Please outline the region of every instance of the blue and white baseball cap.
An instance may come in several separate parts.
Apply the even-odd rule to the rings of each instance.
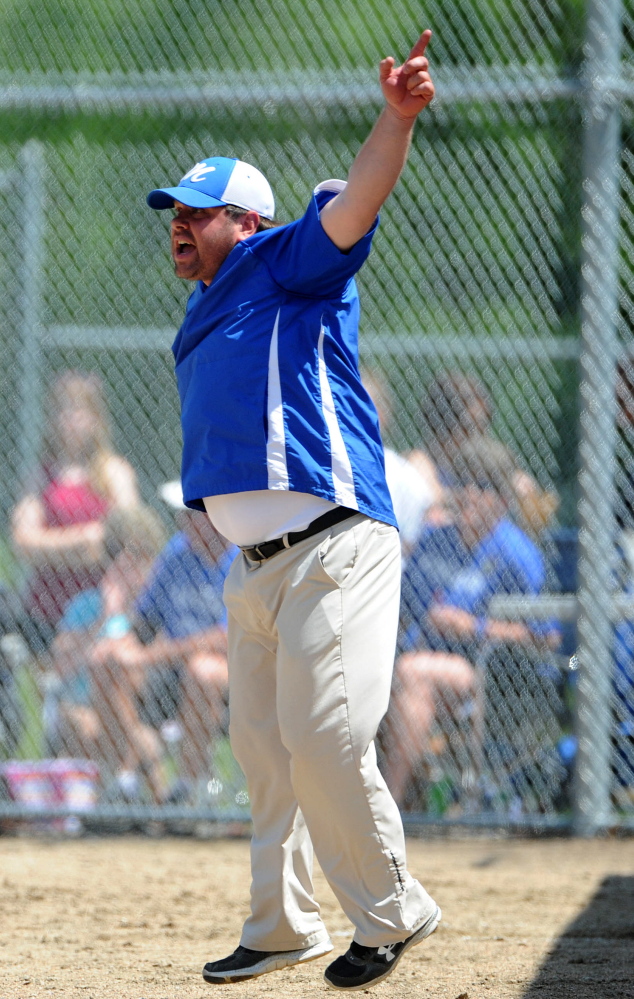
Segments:
[[[190,207],[203,208],[233,205],[256,212],[261,216],[270,219],[274,218],[275,206],[272,190],[264,175],[254,167],[237,159],[214,157],[196,163],[181,179],[177,187],[152,190],[147,197],[147,203],[151,208],[159,210],[173,207],[175,200]]]

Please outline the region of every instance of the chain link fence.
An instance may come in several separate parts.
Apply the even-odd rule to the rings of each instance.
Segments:
[[[423,26],[435,29],[430,50],[438,96],[417,128],[408,166],[384,210],[373,253],[360,275],[362,364],[380,411],[403,520],[404,588],[393,702],[379,739],[382,764],[408,821],[574,828],[581,833],[634,821],[634,609],[629,600],[634,562],[634,388],[632,330],[634,274],[633,6],[614,2],[505,0],[399,3],[270,0],[201,6],[188,0],[26,1],[0,12],[0,202],[6,223],[0,232],[1,431],[0,752],[3,776],[0,816],[5,823],[35,817],[72,829],[84,823],[233,820],[248,816],[248,794],[228,746],[222,610],[216,602],[230,553],[164,486],[178,478],[181,433],[170,349],[189,290],[171,274],[167,220],[144,206],[145,192],[176,179],[207,155],[235,155],[258,166],[271,181],[282,222],[301,214],[317,181],[343,176],[381,106],[375,66],[385,53],[404,57]],[[505,510],[477,542],[465,534],[466,495],[475,507],[495,493]],[[460,626],[440,620],[449,606],[464,615]]]

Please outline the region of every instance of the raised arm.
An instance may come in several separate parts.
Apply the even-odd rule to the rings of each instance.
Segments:
[[[380,83],[386,103],[370,135],[358,153],[349,172],[347,187],[324,207],[321,213],[321,222],[326,233],[340,250],[348,250],[370,229],[377,213],[395,185],[406,162],[416,117],[432,100],[435,90],[428,69],[428,60],[424,54],[432,34],[428,28],[422,34],[401,66],[396,67],[394,58],[388,57],[380,62]]]
[[[12,541],[20,556],[33,565],[47,565],[52,567],[73,569],[93,565],[102,558],[104,528],[103,523],[95,521],[62,527],[49,527],[46,523],[44,508],[41,501],[37,495],[31,494],[23,498],[13,511],[11,522]]]

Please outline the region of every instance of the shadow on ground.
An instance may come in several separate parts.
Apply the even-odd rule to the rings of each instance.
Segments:
[[[587,907],[564,931],[545,959],[534,979],[524,993],[523,999],[616,999],[634,999],[634,877],[608,876],[601,884]]]

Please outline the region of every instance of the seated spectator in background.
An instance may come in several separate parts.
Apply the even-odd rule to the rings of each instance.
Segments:
[[[461,480],[453,492],[456,522],[439,527],[428,526],[411,553],[404,570],[402,600],[403,636],[400,647],[403,651],[396,663],[394,688],[386,725],[389,745],[386,762],[386,780],[396,800],[402,803],[414,767],[430,751],[430,734],[441,700],[454,714],[469,708],[479,713],[474,662],[479,647],[486,642],[532,646],[541,643],[555,648],[560,636],[552,623],[537,622],[523,623],[497,620],[488,613],[490,599],[497,594],[538,594],[545,583],[545,563],[537,546],[508,516],[515,500],[514,479],[515,467],[504,446],[483,436],[462,446]]]
[[[68,604],[52,645],[53,667],[59,683],[57,715],[48,739],[64,754],[86,756],[115,772],[120,791],[127,795],[139,769],[143,770],[155,801],[160,801],[166,791],[161,767],[162,745],[158,733],[143,714],[148,696],[145,672],[136,665],[123,663],[107,651],[125,645],[132,631],[135,605],[154,562],[165,541],[165,531],[157,514],[149,508],[138,506],[132,509],[112,512],[106,521],[104,543],[110,562],[98,587],[81,592]]]
[[[185,732],[181,748],[184,776],[190,782],[208,774],[210,741],[226,724],[228,678],[226,654],[226,613],[223,601],[223,585],[236,550],[215,530],[207,515],[185,509],[179,482],[165,484],[160,492],[163,499],[177,511],[178,532],[161,552],[135,605],[133,630],[121,641],[103,639],[93,651],[93,662],[109,661],[127,668],[140,670],[150,679],[154,674],[157,684],[162,684],[167,705],[163,716],[176,715]]]
[[[398,525],[402,548],[406,553],[418,538],[427,514],[431,507],[441,501],[442,487],[434,469],[433,463],[429,461],[425,467],[421,458],[416,467],[405,458],[392,449],[384,445],[386,476]],[[363,383],[376,408],[382,436],[388,431],[393,415],[391,393],[386,379],[380,372],[365,370],[362,374]]]
[[[31,486],[14,510],[12,517],[12,538],[18,553],[31,569],[25,608],[30,616],[31,647],[36,654],[48,647],[66,605],[77,593],[94,588],[103,575],[105,522],[109,511],[133,508],[139,501],[135,471],[125,459],[114,452],[111,441],[110,423],[101,381],[96,374],[68,371],[55,379],[50,390],[45,448],[40,467],[34,471]]]
[[[476,376],[454,371],[441,374],[431,382],[422,401],[420,410],[426,449],[422,447],[411,452],[409,459],[415,467],[425,472],[431,463],[436,467],[438,476],[443,486],[449,489],[461,478],[462,449],[469,443],[482,437],[493,439],[491,427],[492,407],[490,398],[482,382]],[[512,481],[515,515],[518,523],[531,535],[538,536],[550,522],[559,505],[558,498],[554,492],[542,489],[531,475],[522,468],[518,458],[507,448],[508,459],[514,464]],[[437,507],[431,512],[430,519],[444,522],[444,511]]]

